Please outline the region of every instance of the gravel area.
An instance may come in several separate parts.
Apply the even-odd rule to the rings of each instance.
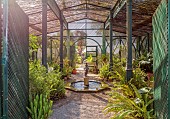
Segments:
[[[110,115],[107,115],[103,113],[103,110],[107,104],[107,102],[108,96],[106,90],[105,92],[95,93],[78,93],[70,91],[66,91],[66,96],[65,98],[58,101],[53,105],[53,113],[51,117],[48,119],[109,119]],[[83,80],[83,73],[82,71],[78,71],[80,72],[76,75],[72,75],[71,80]],[[90,78],[97,79],[97,75],[90,75]]]
[[[61,100],[60,100],[54,104],[53,109],[53,113],[50,119],[109,119],[110,116],[103,113],[103,110],[107,104],[107,94],[106,96],[105,92],[101,93],[92,93],[88,94],[82,93],[77,93],[69,91],[67,91],[66,94],[66,98]]]

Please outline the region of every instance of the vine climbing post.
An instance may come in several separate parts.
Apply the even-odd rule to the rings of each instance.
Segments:
[[[109,28],[110,32],[110,68],[109,66],[111,72],[113,69],[113,58],[112,54],[113,44],[112,35],[113,37],[113,26],[112,28],[113,22],[113,13],[114,12],[110,11],[110,24]]]
[[[127,22],[126,26],[127,25],[126,31],[127,35],[127,44],[128,50],[127,48],[128,52],[127,60],[126,75],[126,80],[129,81],[132,77],[132,0],[127,0],[126,3],[127,11],[127,15],[126,13],[127,17],[125,18],[127,18],[126,22]]]
[[[47,1],[46,0],[42,0],[42,65],[44,65],[47,69]]]

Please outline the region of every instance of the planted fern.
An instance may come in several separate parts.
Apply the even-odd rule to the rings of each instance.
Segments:
[[[153,110],[150,105],[152,104],[154,100],[149,98],[151,97],[150,96],[148,92],[145,96],[145,97],[142,96],[134,85],[130,84],[129,85],[119,88],[119,92],[118,90],[111,93],[111,98],[109,99],[109,103],[105,109],[103,110],[107,113],[113,112],[114,113],[112,118],[115,119],[150,119],[154,119]],[[127,94],[127,93],[130,88],[130,95]]]

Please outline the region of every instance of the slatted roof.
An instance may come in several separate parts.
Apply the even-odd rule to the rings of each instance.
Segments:
[[[133,31],[133,35],[138,35],[143,36],[141,35],[146,35],[146,33],[152,33],[152,17],[161,0],[134,0],[132,4],[133,5],[132,10],[133,14],[132,12],[133,25],[132,23]],[[113,20],[114,20],[113,25],[113,30],[119,32],[125,33],[126,31],[126,6],[124,6]]]
[[[106,23],[109,15],[110,10],[116,10],[112,8],[114,8],[119,9],[121,1],[126,1],[124,0],[55,0],[55,1],[59,7],[63,14],[67,22],[68,23],[84,19],[88,19],[100,22],[101,23]],[[152,16],[155,11],[161,0],[133,0],[133,35],[144,35],[147,33],[151,33],[152,31]],[[42,0],[16,0],[16,1],[29,17],[30,33],[32,34],[39,35],[41,34],[42,24]],[[113,30],[118,32],[125,33],[126,31],[126,6],[124,3],[123,6],[121,10],[116,15],[113,20]],[[60,30],[60,23],[58,19],[50,8],[48,6],[48,11],[47,13],[48,17],[47,22],[48,20],[47,27],[47,32],[50,33],[55,32]]]

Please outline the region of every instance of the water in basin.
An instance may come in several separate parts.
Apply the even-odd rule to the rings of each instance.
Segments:
[[[71,83],[71,87],[72,87],[78,90],[89,90],[90,92],[90,90],[94,91],[100,89],[101,87],[101,83],[96,81],[90,80],[89,81],[89,86],[87,87],[84,86],[84,81],[80,81],[74,82]]]

